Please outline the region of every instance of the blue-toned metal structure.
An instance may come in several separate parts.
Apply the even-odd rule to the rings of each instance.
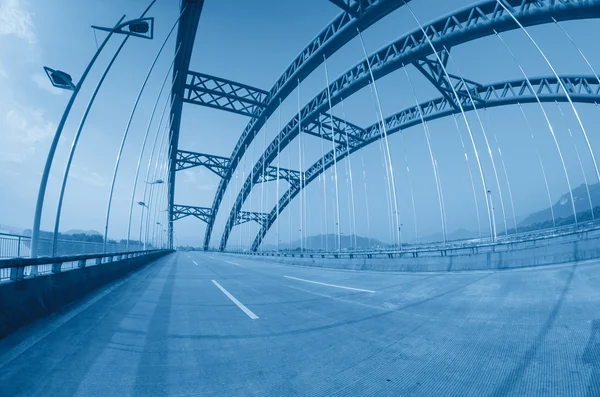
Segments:
[[[178,149],[184,94],[191,56],[200,17],[204,4],[204,0],[182,0],[181,5],[184,14],[180,18],[177,35],[177,43],[176,47],[178,51],[175,59],[173,71],[173,80],[170,116],[169,150],[170,156],[168,187],[168,208],[169,212],[168,235],[169,248],[173,248],[173,223],[175,219],[174,207],[175,205],[174,200]]]
[[[440,93],[442,97],[420,104],[425,122],[461,112],[453,92],[457,94],[464,110],[532,102],[537,99],[531,90],[535,89],[541,101],[566,101],[557,78],[531,79],[531,87],[522,79],[489,85],[483,85],[464,77],[444,73],[451,49],[456,46],[491,35],[520,28],[497,0],[486,0],[447,15],[402,36],[392,43],[374,52],[333,81],[301,109],[298,116],[292,118],[266,148],[242,186],[231,209],[218,248],[224,250],[233,227],[250,220],[258,222],[261,226],[252,246],[255,251],[279,214],[305,186],[339,159],[377,140],[380,136],[378,123],[364,129],[330,114],[328,92],[332,107],[371,83],[370,66],[375,80],[409,64],[414,65]],[[169,240],[172,247],[173,221],[192,214],[207,223],[203,247],[208,250],[214,226],[225,192],[234,173],[246,151],[267,120],[298,85],[330,56],[374,23],[410,1],[400,0],[329,0],[343,11],[305,47],[269,90],[265,90],[207,74],[188,70],[196,30],[204,2],[200,0],[184,0],[177,40],[181,48],[175,60],[171,115],[169,189]],[[178,146],[183,103],[199,105],[247,116],[250,120],[229,157],[180,150]],[[503,0],[524,27],[563,21],[600,17],[600,0]],[[176,206],[174,199],[176,172],[203,165],[221,178],[211,208]],[[305,171],[279,168],[272,165],[279,152],[289,145],[300,132],[335,142],[336,157],[331,151]],[[278,179],[287,181],[290,189],[279,199],[279,204],[268,214],[257,214],[241,210],[254,185]],[[563,76],[563,82],[576,102],[598,102],[598,83],[592,76]],[[385,119],[388,135],[421,123],[417,107],[411,107]],[[299,131],[298,120],[303,127]]]
[[[266,121],[278,107],[281,102],[291,93],[298,83],[302,81],[319,66],[321,65],[324,59],[334,53],[357,36],[358,32],[365,29],[411,0],[362,0],[353,2],[349,7],[353,10],[350,12],[344,11],[319,33],[300,53],[286,69],[269,91],[263,107],[257,106],[251,119],[241,135],[230,157],[230,167],[221,179],[212,204],[213,216],[207,224],[204,241],[204,249],[208,249],[216,216],[228,185],[235,170],[246,150]]]
[[[300,116],[292,119],[269,145],[254,167],[254,172],[250,173],[237,197],[226,224],[219,247],[223,251],[226,247],[230,232],[238,218],[238,214],[262,170],[273,162],[279,151],[283,150],[299,133],[298,123],[301,119],[303,124],[310,123],[329,110],[328,95],[333,106],[370,83],[369,63],[372,69],[373,79],[378,79],[408,64],[429,60],[433,53],[430,41],[440,51],[499,32],[503,32],[520,28],[512,18],[496,0],[488,0],[463,9],[441,18],[425,26],[423,30],[417,29],[403,36],[394,42],[369,55],[369,60],[362,61],[343,74],[323,90],[301,109]],[[538,1],[521,1],[513,0],[505,2],[513,6],[513,11],[523,26],[531,26],[559,21],[600,17],[600,1],[575,0],[569,1],[542,0]],[[462,84],[467,85],[469,90],[481,88],[479,84],[469,84],[467,80],[457,79]],[[453,81],[435,85],[444,94]],[[442,98],[455,109],[453,97],[446,95]],[[437,82],[441,76],[436,76],[429,81]],[[232,161],[230,169],[235,169],[236,163]],[[213,204],[213,215],[219,210]],[[209,241],[205,239],[205,249]],[[435,72],[432,68],[429,73]]]
[[[173,219],[176,220],[184,218],[189,216],[193,216],[199,219],[204,222],[208,222],[211,216],[211,208],[193,206],[179,205],[174,205],[172,213],[173,213]]]
[[[471,93],[476,106],[463,91],[458,91],[464,111],[471,111],[476,108],[488,108],[511,105],[540,102],[566,102],[567,99],[556,78],[552,77],[528,79],[531,85],[525,80],[517,80],[488,85],[478,85]],[[384,123],[388,135],[400,132],[413,126],[421,124],[421,115],[426,122],[462,112],[453,103],[444,96],[434,100],[421,103],[419,107],[415,106],[403,110],[385,119]],[[301,191],[306,186],[334,164],[334,153],[333,149],[321,159],[317,160],[305,173],[305,178],[302,185],[290,186],[289,190],[284,193],[270,213],[267,221],[263,223],[252,245],[253,252],[257,249],[270,228],[275,222],[277,217]],[[600,83],[595,76],[566,76],[561,78],[574,102],[585,103],[600,103]],[[338,161],[367,145],[381,139],[381,123],[376,123],[366,129],[359,143],[341,143],[337,145],[335,152],[335,159]]]

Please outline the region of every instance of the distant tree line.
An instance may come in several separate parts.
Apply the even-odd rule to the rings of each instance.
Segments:
[[[78,233],[72,234],[58,233],[58,240],[67,241],[87,242],[94,243],[103,243],[105,238],[100,234],[96,234]],[[43,239],[48,239],[48,240],[53,238],[54,233],[46,231],[40,231],[40,238]],[[127,245],[127,239],[122,239],[118,241],[113,239],[108,239],[106,244],[116,244]],[[129,240],[129,245],[139,246],[144,244],[138,240]],[[32,234],[31,229],[27,229],[22,233],[26,236],[31,236]],[[152,247],[152,244],[147,244],[147,246]]]

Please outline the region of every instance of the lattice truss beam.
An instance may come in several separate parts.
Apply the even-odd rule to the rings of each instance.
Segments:
[[[193,216],[197,218],[206,223],[208,222],[212,215],[212,210],[211,208],[191,206],[181,205],[173,205],[173,220],[178,220],[189,216]]]
[[[240,225],[249,222],[253,221],[257,223],[262,226],[267,220],[270,214],[266,213],[252,212],[245,211],[241,211],[236,221],[236,225]]]
[[[328,0],[332,3],[350,15],[354,18],[360,18],[361,8],[359,6],[361,2],[359,2],[348,0]]]
[[[201,166],[205,167],[219,176],[222,177],[229,167],[229,158],[219,156],[180,150],[178,150],[177,153],[176,170],[178,171]]]
[[[466,90],[475,90],[482,87],[482,85],[471,80],[460,77],[450,73],[446,74],[444,70],[447,66],[450,50],[445,48],[436,55],[429,56],[423,59],[413,62],[413,65],[433,84],[449,103],[457,109],[459,108],[454,93],[455,92],[460,96],[468,97]]]
[[[222,178],[229,168],[230,160],[226,157],[180,150],[177,153],[177,171],[202,166],[207,168]],[[265,169],[264,176],[261,171],[257,184],[276,180],[279,172],[279,180],[287,181],[291,185],[300,184],[301,172],[280,167],[278,171],[277,166],[270,166]]]
[[[269,145],[255,165],[255,170],[270,165],[279,151],[285,148],[299,133],[298,121],[310,122],[329,109],[329,102],[333,106],[370,83],[371,73],[378,79],[408,64],[428,57],[435,53],[430,43],[439,49],[450,48],[491,35],[521,28],[514,21],[512,16],[495,0],[487,0],[443,17],[425,26],[404,35],[397,40],[368,56],[368,61],[362,61],[344,73],[318,94],[301,109],[300,116],[292,119]],[[525,27],[558,21],[596,18],[600,17],[600,0],[504,0],[512,10],[511,11]],[[240,210],[256,181],[249,176],[242,187],[231,210],[219,247],[225,249],[229,235]],[[213,206],[220,203],[223,193],[219,190]],[[205,237],[205,247],[209,241]]]
[[[187,103],[195,104],[252,117],[260,110],[264,109],[268,92],[254,87],[229,80],[202,73],[189,71],[187,77],[183,101]]]
[[[470,90],[473,101],[466,94],[466,86],[459,95],[464,111],[471,111],[477,109],[520,104],[542,102],[564,102],[568,100],[560,83],[555,77],[545,77],[526,80],[515,80],[477,87]],[[384,124],[389,135],[399,132],[411,127],[421,124],[421,118],[426,122],[452,115],[461,113],[446,97],[442,97],[407,108],[386,118]],[[334,164],[334,151],[332,150],[306,170],[303,185],[294,186],[284,193],[270,213],[268,218],[254,240],[252,249],[256,250],[260,245],[264,237],[279,215],[302,189]],[[562,76],[561,81],[575,103],[600,103],[600,84],[595,76]],[[342,144],[336,145],[335,156],[335,161],[339,161],[348,155],[381,138],[381,123],[376,123],[365,129],[365,134],[360,136],[363,140],[364,144],[347,146]]]
[[[349,142],[353,144],[359,144],[363,139],[359,137],[364,134],[364,129],[335,116],[332,116],[328,113],[323,113],[318,116],[318,118],[302,125],[302,132],[314,136],[322,138],[330,142],[333,140],[336,144],[345,144]]]
[[[264,175],[261,173],[258,177],[257,183],[262,183],[272,181],[274,181],[278,179],[287,181],[291,186],[298,186],[301,182],[302,173],[300,171],[292,170],[280,167],[278,171],[277,166],[270,166],[265,169]]]

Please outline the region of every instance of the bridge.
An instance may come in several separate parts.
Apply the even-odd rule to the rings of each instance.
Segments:
[[[594,34],[600,27],[600,0],[488,0],[440,2],[419,0],[316,0],[301,4],[227,5],[208,0],[150,1],[144,10],[115,4],[109,12],[135,12],[135,18],[124,15],[114,23],[94,22],[95,53],[82,64],[79,54],[72,68],[87,64],[80,75],[44,65],[45,88],[59,106],[40,162],[27,217],[0,211],[0,395],[21,396],[313,395],[514,396],[541,395],[600,396],[600,293],[596,285],[600,272],[600,172],[597,162],[600,89]],[[48,18],[78,22],[77,8]],[[32,222],[20,230],[6,225],[12,222]],[[19,168],[7,162],[6,179]],[[0,10],[19,17],[25,10]],[[69,54],[82,52],[75,41]]]

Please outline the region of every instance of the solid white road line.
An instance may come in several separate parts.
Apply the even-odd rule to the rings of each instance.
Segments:
[[[363,292],[373,293],[376,291],[370,290],[362,289],[343,286],[325,283],[314,281],[299,278],[288,276],[283,276],[286,278],[316,284],[321,285],[338,288],[343,289],[356,291]]]
[[[215,280],[211,280],[214,285],[218,288],[235,304],[246,314],[252,319],[254,320],[260,318],[250,310],[243,304],[239,301],[225,289],[216,281]]]

